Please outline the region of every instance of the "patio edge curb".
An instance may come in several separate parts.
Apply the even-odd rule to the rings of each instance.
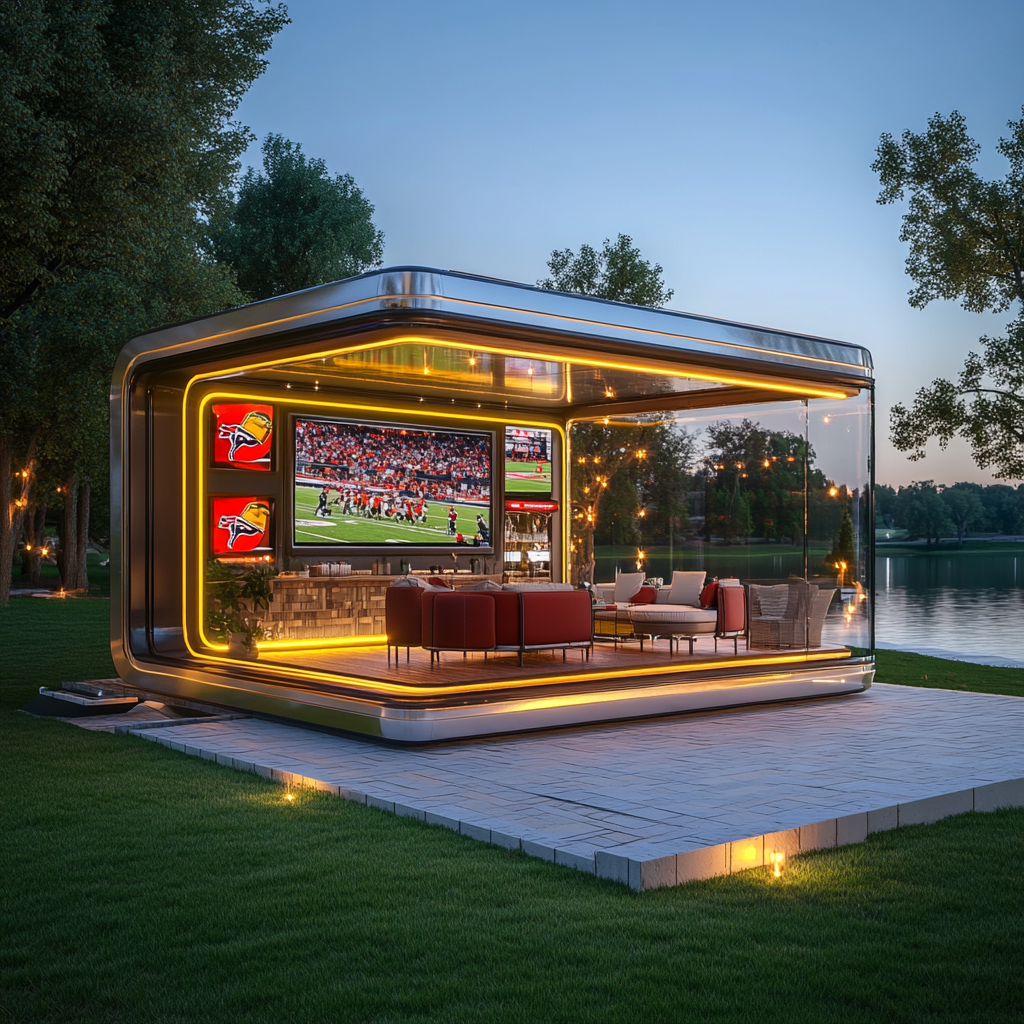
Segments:
[[[139,723],[138,733],[130,726],[117,727],[117,732],[136,735],[175,750],[245,772],[253,773],[291,788],[310,788],[356,803],[450,829],[467,837],[506,849],[519,849],[525,854],[626,885],[636,892],[728,875],[766,865],[768,852],[782,851],[787,857],[864,842],[870,834],[918,824],[929,824],[967,811],[988,812],[1004,808],[1024,807],[1024,777],[1006,780],[807,824],[787,830],[686,850],[671,850],[672,845],[643,840],[587,854],[554,846],[540,837],[517,837],[507,831],[508,822],[490,822],[486,819],[463,820],[308,777],[179,742],[160,734],[162,730]]]

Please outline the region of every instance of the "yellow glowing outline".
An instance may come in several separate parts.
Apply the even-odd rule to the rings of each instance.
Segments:
[[[513,357],[607,369],[614,369],[659,376],[669,375],[710,382],[810,397],[844,400],[850,397],[847,392],[800,385],[775,384],[755,377],[729,376],[688,370],[672,373],[668,367],[633,364],[616,360],[603,360],[585,356],[552,355],[536,351],[525,351],[490,345],[453,340],[449,341],[415,335],[403,335],[398,337],[335,349],[291,359],[277,358],[244,365],[230,370],[212,371],[194,376],[189,385],[201,380],[222,378],[231,374],[266,368],[295,366],[303,362],[407,344],[424,345],[440,348],[451,348],[461,351],[482,352]]]
[[[563,577],[569,572],[568,545],[571,516],[566,504],[569,454],[565,427],[561,423],[519,418],[513,415],[496,416],[449,411],[413,410],[385,406],[284,396],[267,388],[265,393],[216,392],[206,395],[200,402],[197,419],[199,518],[197,534],[199,635],[204,645],[213,650],[226,651],[227,645],[211,643],[204,632],[203,568],[205,500],[205,476],[203,416],[206,405],[215,398],[249,401],[269,401],[280,406],[323,407],[418,418],[422,416],[440,419],[554,428],[562,438],[563,476],[560,492],[562,508],[562,561]],[[187,450],[187,404],[191,388],[198,382],[275,366],[284,367],[307,361],[407,344],[416,344],[467,351],[474,351],[551,362],[623,370],[652,375],[665,375],[667,368],[561,355],[551,360],[550,354],[412,335],[403,336],[305,355],[298,359],[277,358],[194,375],[183,390],[183,451]],[[687,371],[676,375],[692,379],[843,401],[849,397],[846,392],[770,383],[759,380]],[[187,578],[187,545],[184,533],[187,516],[187,463],[183,458],[182,472],[183,583]],[[202,657],[189,643],[187,623],[187,588],[183,585],[183,633],[186,647],[193,656]],[[321,649],[327,645],[320,638],[289,643]],[[284,643],[266,640],[263,644]]]
[[[256,393],[212,392],[201,398],[197,411],[198,480],[197,565],[197,606],[200,639],[204,646],[217,652],[226,652],[229,646],[211,641],[205,633],[204,555],[205,541],[204,522],[207,502],[206,483],[204,415],[207,405],[216,400],[231,400],[271,402],[288,414],[287,407],[307,408],[311,406],[388,414],[408,418],[430,417],[447,421],[453,419],[498,424],[509,424],[535,428],[554,429],[561,437],[564,457],[568,448],[565,430],[560,423],[520,418],[514,415],[499,416],[391,407],[333,400],[308,399],[304,396],[282,398],[273,393],[259,393],[258,388]],[[265,641],[257,644],[259,650],[318,649],[333,647],[385,645],[387,638],[377,634],[363,637],[335,638],[334,642],[327,642],[324,637],[299,640]],[[182,513],[182,608],[183,636],[187,648],[194,657],[204,656],[192,647],[188,637],[187,598],[187,549],[186,524],[189,518],[187,506],[187,462],[183,458]],[[188,395],[193,384],[204,375],[196,375],[185,388],[182,409],[183,452],[188,450],[187,437],[188,424],[187,409]],[[562,558],[565,563],[566,544],[562,541]],[[564,498],[566,480],[563,472],[562,493]],[[233,659],[217,659],[243,663]]]
[[[272,669],[276,677],[288,677],[304,681],[315,680],[381,697],[438,697],[467,695],[516,689],[530,689],[562,683],[606,681],[677,674],[731,666],[778,666],[847,659],[852,655],[848,650],[815,653],[767,655],[742,655],[691,662],[641,667],[625,666],[619,669],[603,669],[586,672],[435,686],[412,683],[395,683],[375,678],[359,677],[273,664]],[[593,697],[593,694],[560,694],[549,698],[561,706]],[[211,662],[252,666],[252,662],[243,662],[197,655]],[[745,685],[743,680],[722,678],[722,686]]]

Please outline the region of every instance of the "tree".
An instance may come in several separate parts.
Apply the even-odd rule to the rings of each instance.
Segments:
[[[988,532],[1015,535],[1024,531],[1024,484],[1015,489],[1006,485],[994,485],[978,488],[978,495],[985,509],[984,530]]]
[[[0,164],[0,577],[0,603],[7,602],[14,542],[43,503],[62,503],[65,541],[62,560],[68,582],[82,579],[90,475],[105,476],[108,390],[113,359],[126,338],[165,322],[205,313],[242,300],[227,274],[201,257],[199,223],[222,203],[251,133],[230,119],[245,90],[267,65],[263,57],[275,32],[288,21],[284,8],[258,0],[32,0],[0,10],[0,133],[5,158]]]
[[[240,287],[258,300],[355,275],[382,262],[384,237],[371,220],[374,210],[350,175],[337,175],[332,179],[323,160],[306,158],[300,147],[279,135],[269,134],[262,145],[264,174],[249,167],[238,188],[237,203],[224,209],[211,224],[210,236],[215,256],[235,268]]]
[[[947,514],[957,534],[958,543],[961,544],[970,526],[982,521],[985,516],[985,509],[974,487],[968,484],[958,484],[944,488],[940,496],[946,507]]]
[[[596,565],[594,543],[604,496],[619,474],[648,459],[653,444],[669,449],[675,442],[664,433],[673,429],[665,424],[606,424],[598,422],[578,422],[571,426],[570,441],[573,458],[571,489],[573,532],[571,554],[574,578],[577,582],[592,581]],[[607,238],[600,253],[585,243],[577,256],[569,249],[552,252],[547,264],[552,276],[537,283],[541,287],[641,305],[661,307],[674,293],[663,284],[661,266],[644,260],[629,236],[619,234],[614,246]],[[615,508],[640,507],[642,495],[636,494],[637,480],[630,480],[636,499],[635,504],[618,496]],[[668,515],[676,514],[678,507],[673,497]]]
[[[1020,121],[1010,121],[1011,137],[999,139],[996,150],[1010,162],[1005,179],[986,182],[972,169],[981,147],[968,136],[964,118],[955,110],[947,119],[936,113],[920,136],[905,130],[900,143],[887,133],[882,135],[872,167],[883,186],[877,202],[888,205],[911,195],[899,238],[911,246],[905,268],[917,286],[910,292],[909,304],[921,309],[934,299],[961,299],[965,310],[1002,312],[1024,302],[1024,106]],[[1018,317],[1008,325],[1006,338],[981,337],[982,353],[970,352],[956,381],[937,379],[919,390],[910,409],[898,403],[891,412],[892,441],[898,450],[909,452],[912,461],[925,457],[924,444],[935,436],[943,449],[958,434],[969,442],[978,467],[993,467],[997,478],[1024,478],[1024,317],[1018,305]]]
[[[214,214],[252,136],[247,128],[229,120],[245,91],[266,67],[264,56],[274,34],[288,21],[284,7],[257,0],[32,0],[5,4],[0,11],[0,141],[4,155],[0,171],[0,324],[33,300],[46,285],[77,270],[126,265],[145,259],[154,242],[170,237],[195,216]]]
[[[845,581],[845,576],[847,572],[855,573],[856,568],[853,521],[848,507],[843,513],[839,527],[838,535],[831,550],[824,560],[826,565],[831,567],[839,574],[841,582]]]
[[[908,487],[901,487],[898,493],[898,519],[902,526],[909,530],[911,539],[924,537],[929,546],[954,529],[948,514],[947,506],[940,496],[933,481],[912,482]]]
[[[553,251],[547,265],[552,276],[538,282],[538,286],[550,290],[582,294],[599,298],[658,308],[663,307],[673,297],[674,291],[665,287],[662,277],[662,266],[644,260],[638,248],[634,247],[630,236],[619,234],[614,244],[605,238],[600,254],[584,242],[577,255],[569,248]]]
[[[754,535],[781,543],[787,539],[793,544],[803,533],[804,457],[813,464],[814,454],[799,435],[785,431],[770,431],[745,418],[739,425],[726,420],[716,421],[707,428],[708,443],[704,463],[706,502],[705,535],[709,541],[714,534],[726,541]],[[822,490],[828,485],[818,470],[812,470],[807,483]]]
[[[628,424],[605,424],[601,422],[577,422],[571,428],[572,473],[571,478],[571,512],[574,536],[571,546],[571,560],[577,582],[592,581],[595,567],[594,537],[602,510],[602,500],[616,476],[637,460],[647,460],[651,427]]]

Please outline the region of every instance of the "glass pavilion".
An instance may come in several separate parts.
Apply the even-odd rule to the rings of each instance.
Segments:
[[[403,742],[418,742],[861,691],[873,681],[873,384],[870,354],[858,346],[683,313],[637,307],[427,268],[394,267],[144,334],[123,348],[112,381],[112,653],[122,679],[148,692],[246,710]],[[725,644],[709,634],[676,649],[621,614],[595,614],[595,651],[537,651],[522,659],[497,654],[446,655],[438,672],[422,650],[392,661],[386,637],[385,593],[400,574],[440,577],[450,583],[589,583],[610,599],[615,579],[634,572],[669,584],[675,571],[736,579],[743,588],[745,623]],[[360,477],[371,455],[430,436],[479,456],[435,466],[424,460],[375,508],[391,472],[383,456]],[[237,629],[255,620],[257,638],[240,647]],[[240,612],[233,638],[227,636],[232,600]],[[331,455],[344,440],[350,456]]]

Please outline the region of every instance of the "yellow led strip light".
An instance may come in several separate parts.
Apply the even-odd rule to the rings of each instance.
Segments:
[[[499,680],[483,680],[472,683],[427,686],[419,683],[403,683],[273,664],[275,676],[290,678],[300,682],[318,681],[358,691],[373,697],[454,697],[516,689],[531,689],[563,683],[588,683],[650,677],[654,682],[658,676],[686,674],[729,666],[755,667],[768,666],[785,666],[847,659],[851,657],[849,650],[798,654],[758,655],[741,655],[727,660],[720,658],[642,667],[628,666],[618,669],[599,669],[588,672]],[[573,702],[574,695],[566,694],[553,697],[556,702],[568,704]],[[207,655],[196,656],[222,665],[227,660]],[[734,686],[737,680],[723,679],[722,686]],[[250,667],[252,662],[241,662]]]
[[[673,375],[715,383],[772,391],[798,396],[844,400],[849,397],[848,391],[796,384],[771,383],[756,376],[736,376],[696,371],[689,367],[683,372],[672,372],[671,367],[636,364],[610,359],[597,359],[587,356],[552,355],[547,353],[453,340],[449,341],[415,335],[403,335],[398,337],[315,353],[296,359],[275,358],[238,366],[229,371],[219,370],[196,375],[190,382],[188,388],[198,381],[221,378],[253,370],[292,366],[318,359],[324,360],[342,355],[408,344],[453,349],[470,352],[481,352],[546,362],[556,362],[605,369],[615,369],[657,376]]]
[[[567,444],[564,428],[557,423],[506,415],[499,416],[408,408],[304,398],[281,398],[278,394],[256,391],[243,392],[218,391],[205,395],[199,403],[196,420],[197,463],[198,475],[197,487],[199,496],[196,523],[197,551],[197,601],[199,632],[202,643],[212,650],[226,652],[229,646],[211,641],[205,633],[205,578],[204,569],[206,492],[205,437],[203,426],[206,407],[214,400],[271,402],[284,409],[286,416],[289,408],[307,409],[312,407],[347,411],[351,413],[381,413],[403,417],[438,419],[447,422],[458,420],[473,423],[506,424],[555,430],[561,436],[563,464],[567,456]],[[278,641],[264,641],[258,644],[258,649],[273,650],[316,649],[387,644],[386,634],[329,639],[324,638]],[[190,518],[187,506],[187,465],[183,459],[182,502],[182,529],[183,581],[187,580],[187,540],[185,533]],[[187,649],[196,657],[202,656],[189,642],[187,623],[187,588],[183,586],[183,632]],[[187,417],[183,412],[183,452],[188,450]],[[184,411],[190,389],[198,377],[186,387],[183,402]],[[562,552],[564,574],[567,546],[563,541]],[[563,487],[567,475],[563,466]]]

